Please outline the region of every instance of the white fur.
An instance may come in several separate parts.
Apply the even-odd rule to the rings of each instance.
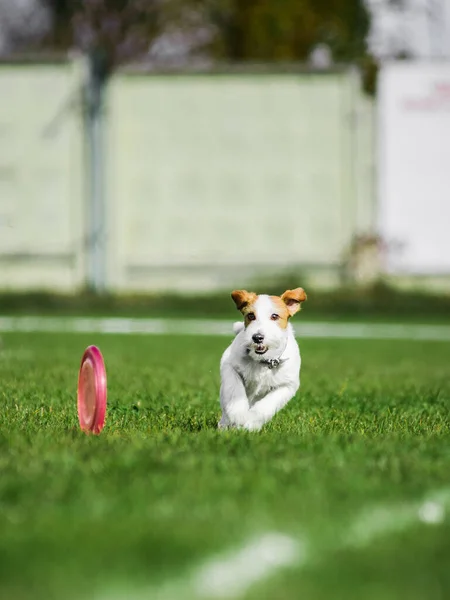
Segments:
[[[286,329],[282,329],[276,321],[272,321],[270,317],[277,309],[268,296],[260,295],[255,303],[256,320],[252,322],[245,328],[243,323],[235,323],[233,328],[236,336],[222,356],[220,367],[221,377],[220,402],[222,410],[222,417],[219,423],[219,428],[236,427],[253,431],[260,430],[278,411],[282,409],[295,394],[300,385],[300,373],[301,357],[292,327],[289,323]],[[251,338],[256,333],[264,334],[264,344],[269,349],[261,356],[255,352],[256,346]],[[281,364],[271,370],[265,362],[270,359],[281,359]]]

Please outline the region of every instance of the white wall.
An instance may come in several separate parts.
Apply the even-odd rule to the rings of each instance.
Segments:
[[[114,285],[119,288],[184,288],[215,287],[256,274],[307,265],[319,267],[339,266],[344,251],[358,225],[358,219],[368,226],[367,217],[357,202],[372,204],[370,185],[359,173],[369,168],[371,148],[366,135],[358,133],[357,126],[369,127],[367,105],[358,118],[360,95],[353,72],[338,74],[318,75],[116,76],[110,91],[109,117],[111,125],[109,191],[117,222],[114,240]]]
[[[83,279],[83,208],[84,198],[82,190],[82,135],[79,106],[64,110],[73,93],[79,86],[79,77],[75,65],[0,65],[0,288],[28,289],[45,288],[70,290],[80,285]]]
[[[251,282],[256,277],[309,266],[313,273],[336,272],[353,234],[373,227],[373,102],[362,98],[354,71],[330,74],[226,75],[165,76],[116,74],[107,95],[106,177],[108,274],[108,288],[117,290],[210,289]],[[0,65],[0,288],[76,290],[86,281],[86,189],[83,148],[83,126],[80,99],[81,70],[74,64],[51,65]]]
[[[382,70],[379,85],[379,150],[378,155],[379,177],[379,228],[386,241],[398,244],[399,248],[390,252],[387,257],[386,268],[389,273],[396,274],[433,275],[450,274],[450,63],[402,63],[387,64]]]

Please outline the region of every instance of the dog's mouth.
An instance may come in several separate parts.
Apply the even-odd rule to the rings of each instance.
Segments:
[[[264,344],[260,344],[256,346],[255,350],[254,350],[256,354],[261,355],[265,354],[268,350],[268,347],[263,345]]]

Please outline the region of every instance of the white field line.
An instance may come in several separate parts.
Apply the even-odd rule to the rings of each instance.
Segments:
[[[314,549],[314,545],[291,535],[275,532],[270,532],[249,540],[237,549],[209,559],[195,570],[185,579],[166,582],[163,586],[144,589],[135,593],[115,591],[95,597],[98,600],[164,600],[195,599],[238,598],[245,594],[255,583],[261,583],[283,569],[290,567],[299,569],[313,562],[316,566],[318,561],[331,560],[332,554],[348,548],[363,549],[381,537],[400,532],[417,525],[439,526],[450,513],[450,487],[427,495],[422,501],[391,505],[377,506],[364,510],[345,528],[345,532],[336,543],[327,548]]]
[[[437,525],[443,522],[450,508],[450,489],[445,489],[430,494],[423,501],[401,504],[396,506],[382,505],[361,512],[350,526],[345,537],[342,541],[341,547],[362,548],[371,544],[379,538],[389,534],[403,531],[419,523],[431,525]]]
[[[0,317],[0,332],[50,332],[112,334],[152,334],[215,335],[233,337],[232,323],[227,321],[188,319],[144,319],[122,318],[89,318],[75,317],[71,318],[49,317]],[[295,327],[299,338],[381,339],[435,341],[450,341],[450,325],[406,325],[366,323],[298,322]]]
[[[200,568],[193,578],[193,589],[196,596],[202,598],[233,598],[238,597],[248,590],[253,584],[268,578],[280,569],[293,565],[299,566],[307,556],[305,546],[292,537],[278,533],[268,533],[249,541],[240,549],[225,556],[212,559]]]
[[[237,598],[247,591],[252,584],[270,577],[276,571],[289,566],[301,567],[307,564],[313,557],[317,560],[314,549],[309,554],[307,543],[286,535],[271,533],[250,542],[232,554],[210,561],[200,568],[194,579],[194,587],[196,598]],[[395,506],[379,506],[363,511],[350,525],[345,535],[340,541],[337,547],[329,550],[338,551],[345,548],[360,548],[368,546],[378,538],[394,533],[403,531],[419,523],[437,525],[443,522],[450,507],[450,488],[430,495],[423,501],[403,504]]]

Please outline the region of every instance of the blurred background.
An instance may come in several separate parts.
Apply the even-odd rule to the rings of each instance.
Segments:
[[[38,295],[93,296],[216,294],[234,287],[255,287],[258,292],[300,284],[322,297],[340,289],[340,297],[372,298],[373,307],[387,294],[396,294],[399,313],[404,310],[402,291],[410,304],[420,295],[439,295],[441,311],[449,311],[450,259],[450,0],[78,0],[0,0],[0,289],[4,309],[13,308],[25,294],[32,302]]]

